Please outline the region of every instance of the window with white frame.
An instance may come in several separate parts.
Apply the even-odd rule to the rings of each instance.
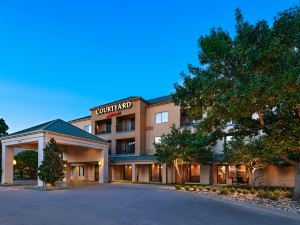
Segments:
[[[168,121],[168,112],[158,112],[160,113],[156,113],[155,116],[155,123],[158,124],[163,123],[167,123]]]
[[[155,136],[154,142],[155,144],[159,144],[161,141],[161,137],[157,136],[156,138]]]
[[[91,125],[84,125],[84,130],[87,132],[91,133]]]

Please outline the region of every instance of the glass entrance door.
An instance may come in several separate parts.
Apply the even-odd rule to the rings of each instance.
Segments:
[[[220,184],[226,184],[226,177],[227,173],[226,170],[226,166],[224,165],[218,165],[217,168],[217,183]]]

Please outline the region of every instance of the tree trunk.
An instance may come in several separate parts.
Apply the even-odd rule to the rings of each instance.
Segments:
[[[261,111],[260,110],[256,113],[258,113],[258,115],[261,127],[263,128],[264,126],[264,121]]]
[[[300,200],[300,162],[298,162],[296,166],[295,187],[293,196],[293,200],[297,201]]]
[[[180,172],[179,169],[177,160],[175,160],[174,163],[175,168],[178,175],[180,179],[181,184],[184,184],[184,180],[183,177],[182,177]]]

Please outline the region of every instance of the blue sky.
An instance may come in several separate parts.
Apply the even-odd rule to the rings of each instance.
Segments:
[[[220,0],[150,1],[88,1],[59,1],[55,0],[47,1],[16,1],[12,0],[0,2],[0,117],[5,119],[10,128],[9,132],[13,132],[39,123],[58,118],[69,120],[79,117],[89,115],[89,108],[111,101],[130,96],[141,96],[147,99],[169,94],[173,89],[173,83],[180,81],[180,72],[185,71],[189,63],[198,65],[197,52],[198,54],[197,41],[200,35],[208,34],[210,28],[220,26],[234,35],[234,9],[240,6],[246,19],[253,22],[263,18],[270,22],[277,12],[300,2],[291,0]]]

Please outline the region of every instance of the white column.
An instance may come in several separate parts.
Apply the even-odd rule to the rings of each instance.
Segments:
[[[165,184],[167,183],[167,164],[165,163],[163,164],[162,165],[162,183]]]
[[[45,136],[42,136],[38,138],[38,168],[41,165],[44,157],[45,140]],[[43,181],[39,179],[39,176],[38,179],[38,186],[44,186],[44,182]]]
[[[11,146],[6,146],[6,145],[2,143],[2,178],[1,180],[2,184],[12,184],[13,182],[13,168],[14,152],[14,148]]]
[[[211,173],[210,175],[211,168],[210,170],[211,166],[212,165],[200,165],[200,183],[203,184],[210,184],[210,179]]]
[[[67,182],[67,166],[65,166],[65,177],[63,178],[63,182]],[[62,156],[63,154],[63,160],[65,160],[65,153],[63,152]]]
[[[132,172],[132,182],[136,182],[136,164],[134,163],[133,162],[131,166],[132,170],[131,168]]]
[[[108,181],[108,151],[106,148],[105,150],[101,150],[101,155],[100,160],[102,161],[102,165],[100,166],[99,167],[99,183],[107,183]]]

